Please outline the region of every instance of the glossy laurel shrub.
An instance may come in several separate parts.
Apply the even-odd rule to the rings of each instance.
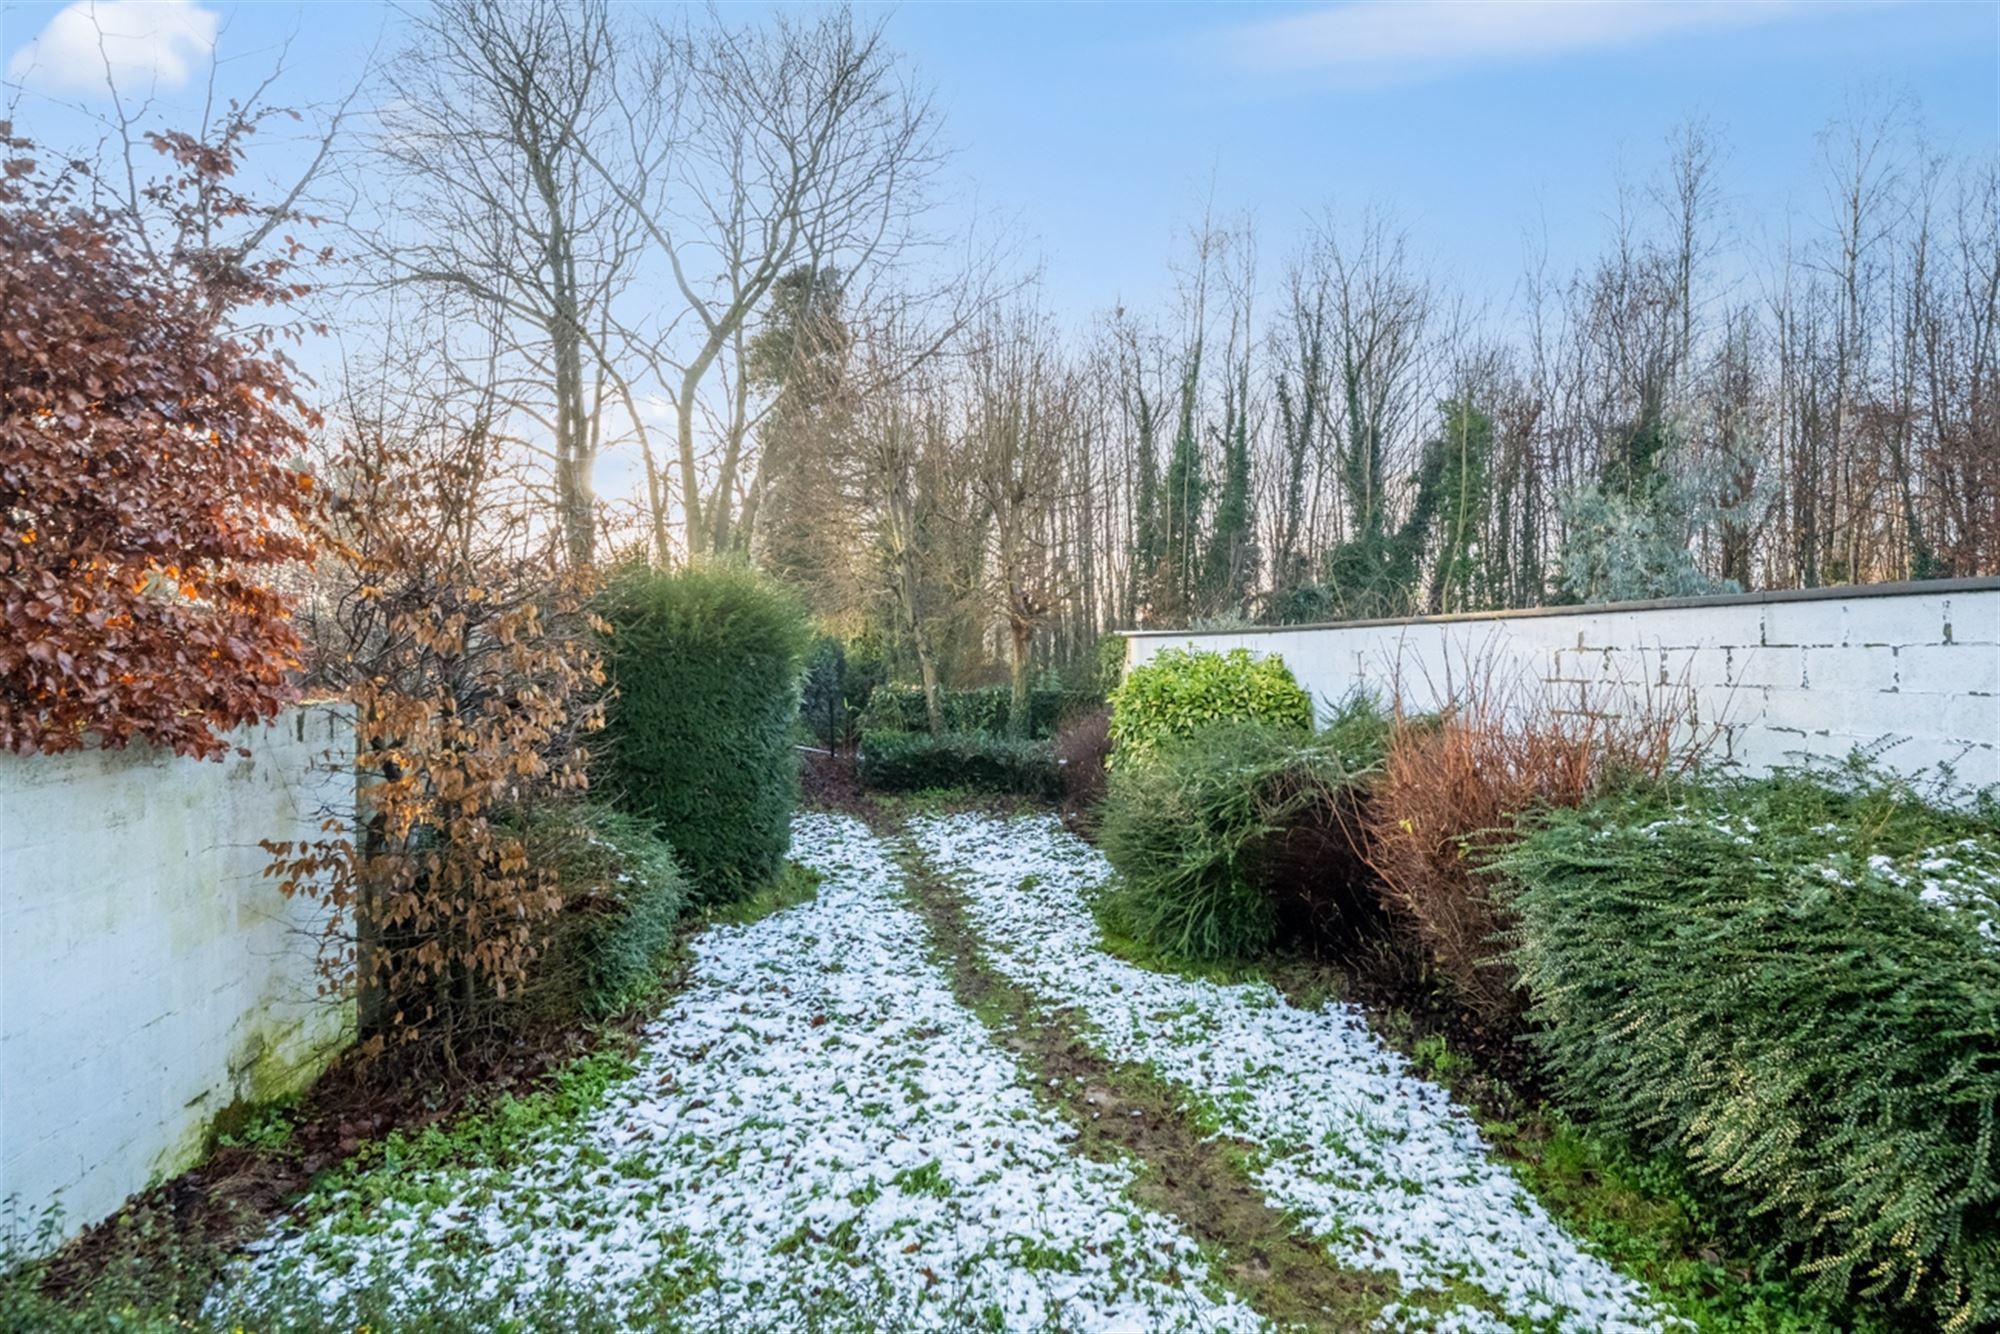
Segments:
[[[799,715],[801,678],[813,640],[806,611],[790,591],[743,565],[717,561],[670,574],[639,566],[614,572],[599,607],[611,626],[604,659],[616,692],[609,703],[599,778],[620,807],[648,821],[674,848],[698,902],[730,902],[756,890],[778,873],[789,843],[789,825],[800,791],[793,729]]]
[[[1130,670],[1111,696],[1112,766],[1118,769],[1150,759],[1167,742],[1192,738],[1200,729],[1225,722],[1258,722],[1304,735],[1313,729],[1312,700],[1277,655],[1256,656],[1240,648],[1221,653],[1201,650],[1169,648]]]

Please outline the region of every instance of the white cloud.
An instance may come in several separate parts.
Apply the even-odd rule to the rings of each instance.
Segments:
[[[219,15],[188,0],[76,0],[58,12],[36,38],[18,50],[6,66],[9,79],[51,92],[107,93],[107,71],[122,92],[143,93],[176,88],[186,83],[211,57],[219,26]]]
[[[1627,46],[1676,34],[1735,29],[1764,22],[1805,7],[1789,0],[1742,4],[1683,0],[1440,0],[1432,3],[1397,3],[1393,0],[1356,0],[1348,4],[1238,27],[1227,37],[1240,64],[1264,71],[1325,71],[1371,80],[1395,79],[1469,65],[1502,63],[1606,47]]]

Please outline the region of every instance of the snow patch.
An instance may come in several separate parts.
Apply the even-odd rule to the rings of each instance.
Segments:
[[[901,875],[868,829],[846,816],[805,815],[794,825],[793,857],[825,874],[816,899],[745,927],[716,927],[695,939],[690,984],[648,1030],[637,1076],[612,1090],[596,1115],[547,1136],[516,1170],[463,1170],[398,1182],[394,1197],[360,1216],[338,1210],[265,1248],[236,1279],[248,1291],[281,1275],[308,1280],[336,1308],[351,1285],[393,1274],[399,1299],[414,1307],[454,1275],[488,1295],[565,1286],[621,1301],[670,1291],[676,1328],[727,1330],[829,1328],[822,1314],[838,1298],[858,1329],[1264,1330],[1266,1324],[1213,1278],[1194,1243],[1170,1220],[1127,1200],[1130,1166],[1094,1163],[1071,1152],[1074,1128],[1037,1104],[1014,1063],[955,997],[928,953],[924,926],[901,896]]]
[[[1394,1272],[1407,1293],[1476,1287],[1509,1317],[1572,1332],[1658,1330],[1668,1323],[1641,1286],[1577,1245],[1492,1155],[1475,1126],[1444,1090],[1412,1075],[1404,1059],[1373,1036],[1359,1010],[1343,1003],[1302,1011],[1266,985],[1225,985],[1151,972],[1105,954],[1087,900],[1112,874],[1102,855],[1049,820],[956,815],[915,822],[911,831],[928,859],[968,894],[970,920],[986,944],[993,967],[1053,1009],[1071,1008],[1087,1016],[1106,1056],[1148,1064],[1220,1121],[1221,1132],[1257,1145],[1257,1183],[1274,1206],[1291,1211],[1347,1265]],[[1447,1314],[1445,1328],[1483,1331],[1510,1326],[1469,1305]],[[1383,1323],[1400,1329],[1405,1312],[1392,1306]]]

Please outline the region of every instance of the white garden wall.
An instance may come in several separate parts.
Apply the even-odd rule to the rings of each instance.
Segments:
[[[51,1209],[68,1233],[108,1215],[132,1194],[193,1164],[218,1114],[294,1092],[321,1069],[352,1030],[352,1008],[316,996],[314,945],[320,910],[308,901],[287,902],[263,872],[268,860],[259,840],[317,838],[327,815],[352,816],[353,770],[328,763],[328,753],[352,755],[351,729],[332,706],[310,706],[235,736],[250,755],[203,763],[146,747],[48,757],[0,756],[0,1225],[25,1243]]]
[[[1324,710],[1358,686],[1399,695],[1412,711],[1435,708],[1486,666],[1546,692],[1558,707],[1611,708],[1669,705],[1720,729],[1718,756],[1753,774],[1810,757],[1839,757],[1857,746],[1876,753],[1884,764],[1912,773],[1950,765],[1965,786],[2000,784],[2000,579],[1988,578],[1373,622],[1201,632],[1131,631],[1127,661],[1143,662],[1166,645],[1279,654]]]

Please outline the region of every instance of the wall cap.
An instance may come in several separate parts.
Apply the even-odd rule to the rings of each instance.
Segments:
[[[2000,576],[1976,576],[1963,578],[1890,582],[1631,601],[1482,611],[1402,618],[1378,618],[1282,625],[1250,625],[1215,630],[1177,629],[1126,629],[1113,632],[1130,639],[1291,633],[1320,630],[1456,624],[1596,614],[1826,601],[1905,596],[1936,596],[1966,593],[2000,592]]]

